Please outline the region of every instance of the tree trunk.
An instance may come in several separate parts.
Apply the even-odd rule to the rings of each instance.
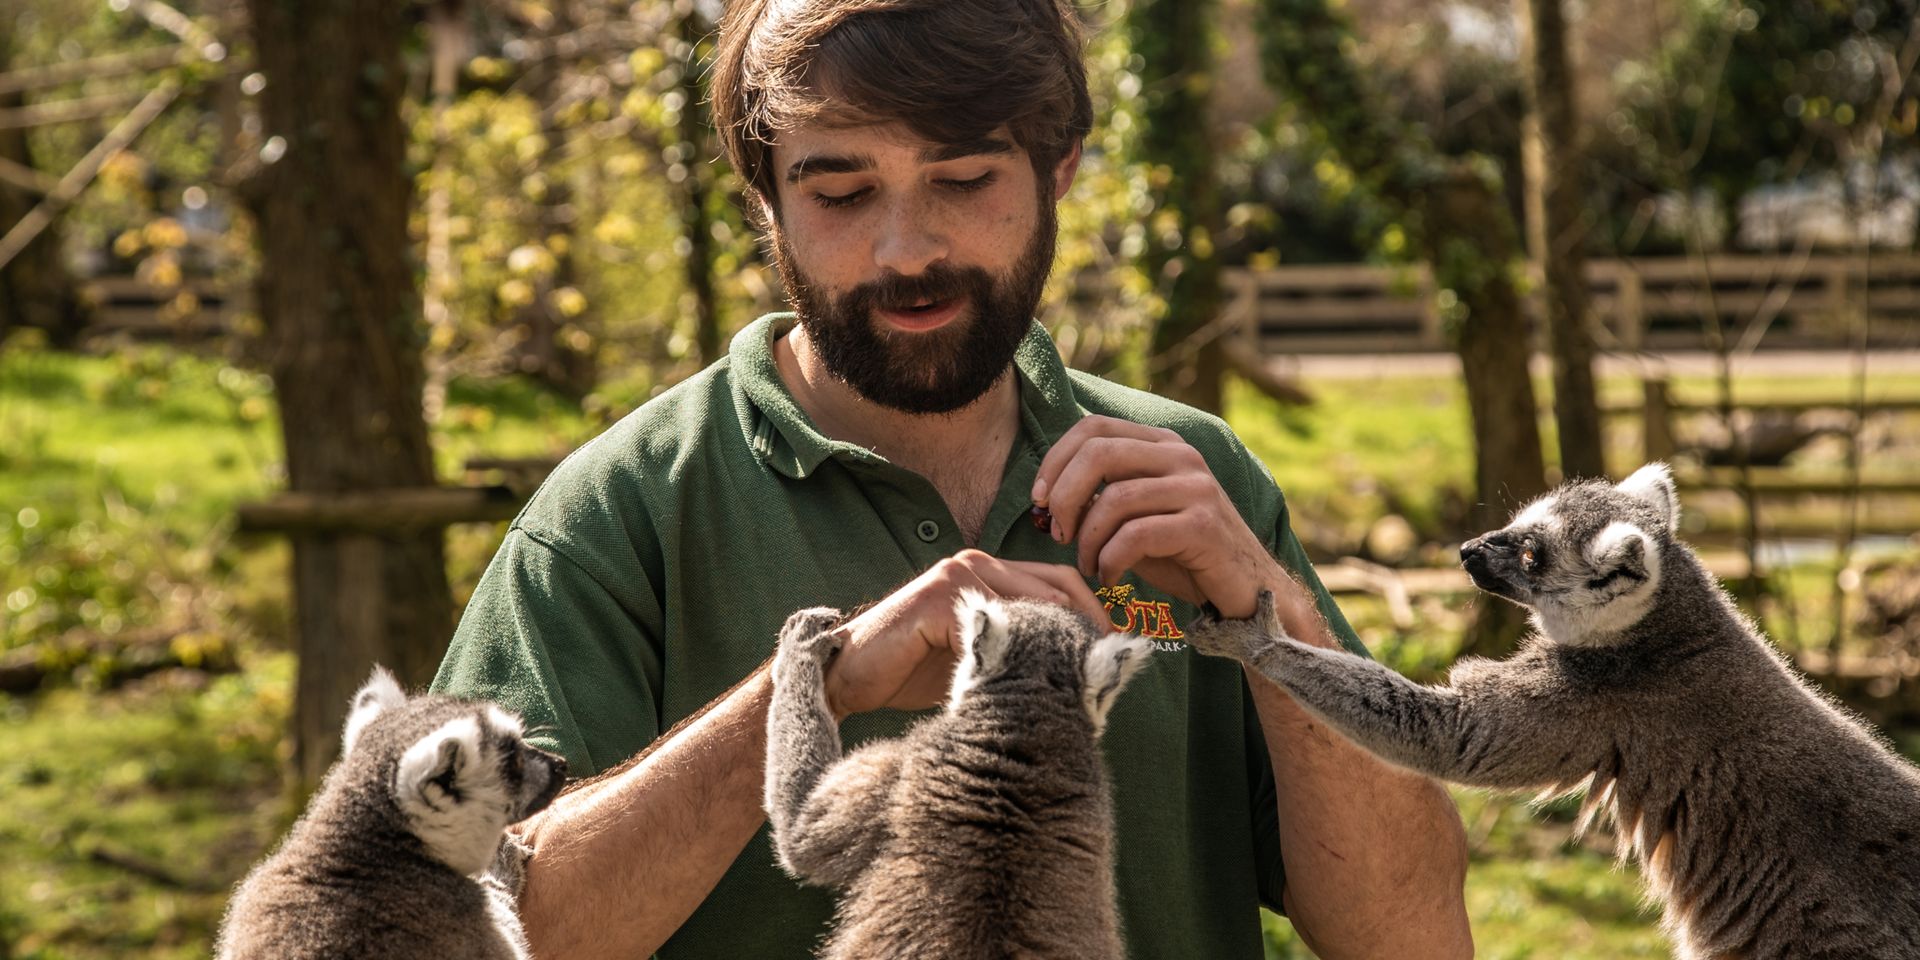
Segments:
[[[714,190],[714,171],[707,159],[720,153],[710,141],[711,126],[706,108],[707,98],[696,53],[699,40],[708,30],[692,0],[677,0],[674,28],[675,51],[680,59],[678,89],[683,98],[678,118],[675,166],[684,172],[678,183],[683,236],[689,243],[683,263],[686,292],[692,301],[695,317],[694,340],[702,368],[718,359],[725,348],[715,281],[716,247],[709,204]]]
[[[1427,191],[1425,246],[1439,286],[1455,291],[1467,314],[1455,323],[1455,345],[1460,357],[1469,402],[1476,453],[1477,531],[1501,527],[1515,508],[1546,490],[1544,460],[1536,419],[1537,405],[1529,372],[1528,322],[1509,268],[1518,258],[1516,238],[1497,189],[1463,164],[1453,168]]]
[[[410,10],[389,0],[248,0],[258,64],[270,79],[262,98],[265,137],[283,139],[286,149],[244,188],[257,217],[262,256],[258,292],[286,446],[288,485],[294,491],[324,493],[431,486],[436,475],[422,410],[421,320],[407,225],[412,185],[398,109],[405,77],[400,54],[410,29]],[[443,654],[452,623],[452,602],[444,571],[443,532],[307,535],[293,537],[297,647],[301,658],[295,705],[296,769],[311,788],[335,755],[349,697],[377,662],[392,668],[406,685],[426,683]]]
[[[14,328],[31,327],[45,331],[52,346],[64,348],[77,344],[90,318],[65,259],[59,226],[48,227],[0,270],[0,341]],[[41,199],[37,193],[0,178],[0,234],[22,221]],[[11,164],[27,171],[35,170],[27,137],[27,128],[0,129],[0,164]],[[0,73],[5,71],[12,57],[14,17],[0,14]],[[24,93],[0,94],[0,110],[25,106]]]
[[[1226,362],[1221,350],[1223,331],[1216,326],[1223,305],[1214,238],[1220,233],[1221,213],[1208,108],[1212,84],[1210,22],[1215,4],[1209,0],[1134,0],[1127,20],[1132,48],[1142,59],[1139,159],[1148,166],[1156,210],[1148,225],[1143,267],[1164,301],[1165,312],[1156,322],[1150,341],[1149,373],[1152,390],[1204,410],[1220,413]]]
[[[1501,528],[1516,507],[1546,491],[1544,460],[1537,424],[1537,407],[1529,371],[1529,325],[1509,268],[1519,254],[1511,222],[1497,189],[1465,164],[1459,164],[1429,189],[1424,213],[1426,250],[1440,287],[1454,290],[1468,311],[1452,325],[1469,402],[1476,455],[1476,507],[1472,522],[1477,532]],[[1483,593],[1462,645],[1461,654],[1498,657],[1511,652],[1528,627],[1522,608]]]
[[[1568,478],[1605,476],[1602,430],[1592,369],[1594,348],[1585,272],[1587,239],[1591,224],[1587,211],[1583,150],[1579,141],[1578,106],[1562,0],[1514,0],[1529,55],[1524,57],[1529,114],[1524,129],[1523,157],[1527,183],[1528,246],[1534,259],[1543,265],[1546,283],[1544,301],[1552,358],[1555,414],[1563,475]]]
[[[1350,52],[1352,28],[1328,0],[1260,0],[1258,23],[1268,75],[1274,85],[1312,117],[1329,147],[1405,228],[1413,244],[1432,265],[1437,286],[1456,295],[1454,335],[1468,395],[1476,453],[1476,533],[1503,525],[1510,508],[1543,492],[1546,486],[1535,398],[1528,369],[1529,337],[1520,297],[1510,278],[1518,256],[1515,230],[1496,183],[1475,159],[1443,156],[1421,134],[1397,121]],[[1479,614],[1463,642],[1463,650],[1496,657],[1511,649],[1525,628],[1525,617],[1516,606],[1482,595]]]

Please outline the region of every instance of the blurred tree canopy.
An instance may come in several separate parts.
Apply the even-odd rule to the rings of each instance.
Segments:
[[[424,0],[408,5],[402,59],[416,278],[422,301],[429,417],[450,377],[518,373],[535,377],[607,416],[708,362],[734,328],[782,302],[705,124],[700,80],[718,0]],[[1519,150],[1523,79],[1507,0],[1349,0],[1339,8],[1354,26],[1329,47],[1375,81],[1373,100],[1311,103],[1269,79],[1289,35],[1308,28],[1271,1],[1083,3],[1098,121],[1077,187],[1062,209],[1060,254],[1043,317],[1073,364],[1170,390],[1165,357],[1191,358],[1184,339],[1206,329],[1219,303],[1208,278],[1217,266],[1425,259],[1418,212],[1370,187],[1409,148],[1433,158],[1479,157],[1512,222],[1521,221]],[[1719,198],[1721,223],[1706,246],[1728,244],[1739,199],[1751,190],[1869,167],[1892,170],[1875,189],[1916,193],[1920,95],[1910,78],[1920,44],[1912,0],[1624,0],[1617,11],[1569,9],[1589,130],[1588,191],[1595,255],[1685,250],[1685,220],[1669,214],[1704,188]],[[56,223],[57,241],[80,278],[129,273],[172,293],[163,318],[192,317],[206,276],[238,289],[256,268],[254,226],[233,191],[287,148],[262,136],[258,103],[268,79],[254,67],[242,10],[234,0],[17,0],[7,5],[8,68],[14,72],[180,48],[174,65],[140,71],[95,70],[18,92],[21,108],[95,111],[25,127],[0,104],[0,125],[25,131],[26,183],[58,180],[143,92],[168,76],[183,84],[182,98],[107,166]],[[1330,151],[1322,130],[1342,126],[1390,131],[1373,146]],[[1335,63],[1289,64],[1302,80],[1323,83]],[[244,355],[258,328],[243,322],[229,348]]]

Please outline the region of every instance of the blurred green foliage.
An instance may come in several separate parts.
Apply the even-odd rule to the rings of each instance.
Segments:
[[[1694,0],[1684,5],[1666,48],[1624,78],[1630,109],[1606,125],[1623,146],[1630,148],[1654,182],[1675,188],[1687,180],[1710,188],[1731,199],[1759,184],[1878,158],[1915,155],[1920,90],[1900,68],[1913,69],[1914,5],[1904,0]]]

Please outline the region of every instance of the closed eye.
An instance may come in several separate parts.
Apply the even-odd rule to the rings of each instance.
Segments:
[[[836,195],[817,193],[813,196],[814,201],[822,207],[830,209],[847,207],[857,203],[871,192],[871,188],[864,187],[846,194]]]
[[[989,171],[977,177],[964,180],[943,179],[935,182],[946,188],[962,192],[971,192],[979,190],[991,185],[997,180],[997,172]]]

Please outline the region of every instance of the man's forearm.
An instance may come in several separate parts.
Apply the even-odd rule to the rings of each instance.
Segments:
[[[765,820],[761,805],[767,712],[772,686],[765,666],[689,722],[671,732],[630,766],[565,794],[519,831],[533,850],[518,908],[535,958],[641,958],[655,952],[707,896]]]
[[[1446,958],[1471,956],[1472,946],[1462,897],[1466,860],[1464,833],[1451,800],[1439,783],[1379,761],[1312,717],[1272,682],[1249,669],[1247,676],[1266,740],[1275,778],[1282,853],[1287,878],[1286,907],[1296,929],[1320,957],[1334,960],[1351,957]],[[1336,644],[1306,595],[1296,587],[1281,593],[1280,618],[1289,635],[1306,642],[1330,647]]]

